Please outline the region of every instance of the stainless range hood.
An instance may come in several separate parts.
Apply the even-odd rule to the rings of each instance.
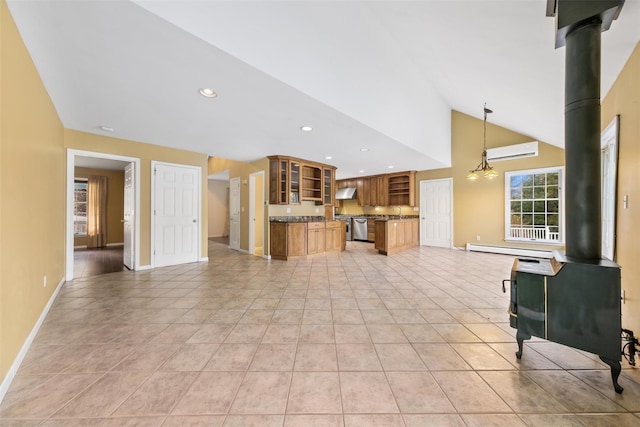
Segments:
[[[356,188],[351,187],[353,188],[342,188],[337,190],[335,197],[336,200],[348,200],[355,199],[356,192]]]

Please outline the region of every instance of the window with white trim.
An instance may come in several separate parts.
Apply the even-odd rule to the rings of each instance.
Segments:
[[[519,171],[505,172],[505,240],[512,241],[521,241],[559,244],[563,243],[563,167],[558,167]]]
[[[87,194],[88,180],[85,178],[76,178],[74,181],[74,236],[87,236]]]

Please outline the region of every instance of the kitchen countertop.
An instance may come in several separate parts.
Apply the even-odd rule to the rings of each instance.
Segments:
[[[269,222],[277,222],[290,223],[297,222],[295,223],[304,222],[320,222],[333,221],[327,219],[323,216],[274,216],[269,218]],[[345,219],[337,218],[334,220],[343,220]]]

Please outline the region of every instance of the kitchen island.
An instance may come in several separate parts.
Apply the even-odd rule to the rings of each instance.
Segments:
[[[397,217],[399,218],[380,219],[376,219],[375,224],[375,248],[380,253],[384,255],[391,255],[410,248],[419,246],[419,221],[418,217]]]
[[[272,259],[285,260],[299,258],[332,252],[339,252],[344,251],[346,246],[345,237],[346,222],[342,220],[327,220],[323,217],[295,217],[278,217],[270,218],[270,254]]]

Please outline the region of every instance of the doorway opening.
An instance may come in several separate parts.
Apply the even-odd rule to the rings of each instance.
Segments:
[[[94,152],[69,149],[67,153],[67,185],[66,250],[65,280],[96,275],[116,271],[121,271],[124,267],[135,270],[139,265],[139,215],[135,214],[140,211],[139,190],[140,159]],[[101,190],[95,190],[94,194],[101,192],[101,202],[96,202],[104,208],[96,215],[97,207],[92,207],[95,196],[87,194],[92,181],[101,181],[100,176],[106,183]]]

